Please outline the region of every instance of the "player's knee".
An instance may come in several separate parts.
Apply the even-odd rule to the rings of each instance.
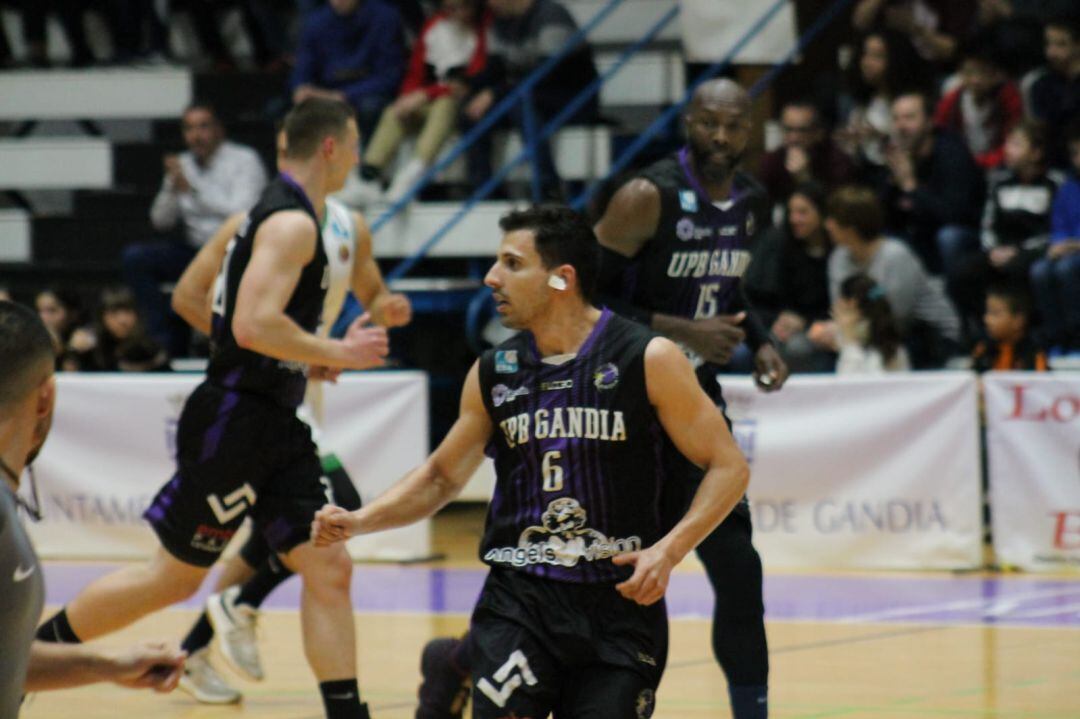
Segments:
[[[301,569],[305,582],[312,591],[334,594],[343,592],[347,594],[350,589],[353,564],[343,545],[316,552],[309,556],[311,561],[306,561]]]

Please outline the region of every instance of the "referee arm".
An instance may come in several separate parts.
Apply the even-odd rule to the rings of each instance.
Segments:
[[[323,546],[355,536],[404,526],[432,515],[458,495],[477,469],[484,457],[484,450],[494,428],[482,400],[479,379],[479,365],[477,361],[469,371],[462,394],[459,416],[445,438],[425,462],[408,474],[375,500],[355,512],[350,512],[330,504],[318,512],[312,525],[312,541],[318,546]]]
[[[611,560],[616,564],[634,566],[634,574],[616,587],[623,596],[643,605],[653,604],[664,596],[672,569],[719,525],[744,495],[749,482],[749,469],[720,412],[701,388],[689,362],[677,346],[665,338],[654,338],[645,351],[645,370],[648,395],[665,431],[680,452],[706,472],[685,515],[660,541],[644,550],[616,556]]]

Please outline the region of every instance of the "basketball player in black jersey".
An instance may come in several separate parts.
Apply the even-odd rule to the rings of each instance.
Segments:
[[[737,169],[748,143],[750,102],[745,91],[731,80],[715,80],[699,86],[684,117],[688,147],[650,167],[617,190],[595,228],[602,250],[599,289],[603,303],[679,343],[693,363],[701,386],[721,408],[724,402],[715,376],[744,338],[754,352],[756,382],[764,391],[780,390],[789,373],[762,324],[747,306],[740,279],[750,260],[748,244],[755,232],[768,222],[768,201],[758,183]],[[743,500],[716,531],[696,548],[716,594],[712,642],[715,655],[728,680],[732,709],[736,719],[760,719],[767,716],[768,653],[763,617],[761,560],[752,544],[749,505]],[[438,638],[427,644],[421,662],[423,676],[416,719],[459,719],[471,658],[466,639]],[[691,478],[689,492],[696,484],[697,471],[673,451],[668,456],[674,472]]]
[[[621,719],[650,716],[666,658],[667,622],[663,598],[672,568],[732,510],[745,490],[749,471],[717,407],[699,386],[689,362],[674,343],[592,303],[599,252],[594,235],[586,220],[566,208],[541,207],[509,214],[499,223],[505,234],[496,261],[486,278],[505,326],[524,331],[481,356],[466,377],[459,418],[429,459],[371,504],[353,513],[330,505],[319,512],[311,530],[317,544],[341,541],[353,535],[402,526],[433,514],[460,492],[487,452],[495,461],[497,484],[489,508],[480,556],[491,568],[472,618],[470,635],[474,719],[559,716]],[[663,506],[668,476],[663,456],[669,441],[705,473],[690,504],[672,526]]]
[[[617,190],[595,228],[602,248],[601,290],[615,308],[679,343],[696,366],[699,383],[722,409],[724,404],[716,374],[743,338],[754,353],[756,383],[766,391],[779,390],[789,374],[765,329],[745,302],[740,279],[750,261],[749,242],[768,219],[768,201],[759,184],[736,169],[746,149],[750,130],[750,101],[745,91],[734,82],[724,79],[706,82],[695,92],[684,119],[689,144],[676,154],[653,165]],[[744,498],[729,518],[696,549],[716,595],[712,639],[714,653],[728,680],[732,710],[736,719],[761,719],[767,716],[768,653],[763,617],[761,560],[752,544],[750,509]],[[697,471],[687,466],[684,474],[693,477]]]
[[[120,628],[149,613],[191,596],[248,512],[272,549],[304,580],[301,611],[305,653],[320,684],[327,718],[364,719],[369,715],[357,688],[353,615],[349,593],[352,564],[342,546],[329,551],[307,542],[311,519],[325,500],[321,469],[308,427],[295,416],[304,395],[308,366],[363,369],[381,364],[388,350],[385,329],[363,327],[366,317],[358,318],[341,341],[317,337],[329,269],[319,230],[326,195],[340,189],[358,160],[358,130],[350,109],[343,103],[315,98],[296,105],[284,121],[291,169],[269,185],[228,248],[214,290],[212,352],[206,380],[189,396],[179,420],[176,475],[162,488],[145,514],[163,547],[147,565],[127,568],[95,581],[39,630],[39,638],[70,642],[90,639]]]

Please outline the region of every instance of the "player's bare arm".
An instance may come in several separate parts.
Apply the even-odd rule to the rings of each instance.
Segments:
[[[171,692],[179,682],[185,656],[184,652],[161,643],[144,643],[122,650],[100,650],[84,645],[61,644],[36,641],[32,644],[25,686],[27,692],[46,691],[108,681],[132,688],[151,688],[160,692]]]
[[[318,547],[354,536],[404,526],[434,514],[459,494],[484,458],[484,449],[494,428],[481,398],[478,363],[474,363],[467,376],[462,394],[459,417],[445,438],[427,460],[371,503],[352,514],[336,506],[325,507],[317,514],[312,527],[312,539]]]
[[[362,214],[352,213],[356,236],[355,260],[353,266],[351,281],[351,290],[361,303],[370,312],[374,322],[384,327],[396,327],[408,324],[412,315],[411,304],[404,294],[390,292],[382,276],[373,254],[372,234]]]
[[[364,369],[382,364],[389,350],[384,328],[364,327],[369,318],[366,314],[351,325],[342,340],[322,338],[307,332],[286,315],[285,309],[298,283],[302,270],[313,259],[318,239],[317,229],[309,216],[299,211],[277,212],[261,224],[256,234],[251,258],[239,284],[232,327],[237,344],[245,349],[279,359],[329,367]]]
[[[649,180],[638,178],[623,185],[614,195],[603,216],[594,228],[601,246],[626,258],[634,258],[657,232],[661,216],[661,197],[659,189]],[[742,313],[695,320],[659,313],[652,313],[650,323],[652,329],[689,347],[708,361],[720,364],[727,364],[735,347],[745,339],[745,332],[738,326],[746,316]]]
[[[640,552],[614,557],[615,564],[634,564],[635,570],[631,578],[616,587],[624,596],[646,606],[658,601],[666,590],[671,570],[718,526],[737,504],[748,486],[749,469],[720,412],[701,388],[688,361],[678,347],[663,337],[650,341],[645,354],[645,370],[648,395],[665,431],[682,454],[706,471],[687,513],[659,542]]]
[[[225,255],[228,243],[236,234],[239,227],[247,213],[241,212],[230,216],[218,229],[212,237],[200,250],[181,276],[173,291],[171,302],[172,309],[186,321],[190,326],[204,334],[211,334],[211,295],[214,281]]]

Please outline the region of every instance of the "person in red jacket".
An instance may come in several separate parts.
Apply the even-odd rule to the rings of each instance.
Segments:
[[[1023,104],[1019,90],[1002,69],[991,44],[977,39],[963,54],[960,70],[960,84],[944,95],[936,107],[935,126],[955,132],[962,136],[979,166],[990,170],[1001,164],[1004,158],[1005,139],[1022,118]]]
[[[383,113],[364,154],[360,186],[344,200],[350,204],[367,205],[384,200],[391,202],[401,198],[433,163],[441,147],[454,130],[458,107],[470,92],[466,80],[484,69],[487,61],[488,31],[492,18],[484,8],[484,0],[442,0],[439,11],[424,26],[414,46],[409,66],[397,98]],[[392,163],[402,140],[413,134],[417,135],[414,155],[395,174],[388,191],[383,194],[384,173]]]

